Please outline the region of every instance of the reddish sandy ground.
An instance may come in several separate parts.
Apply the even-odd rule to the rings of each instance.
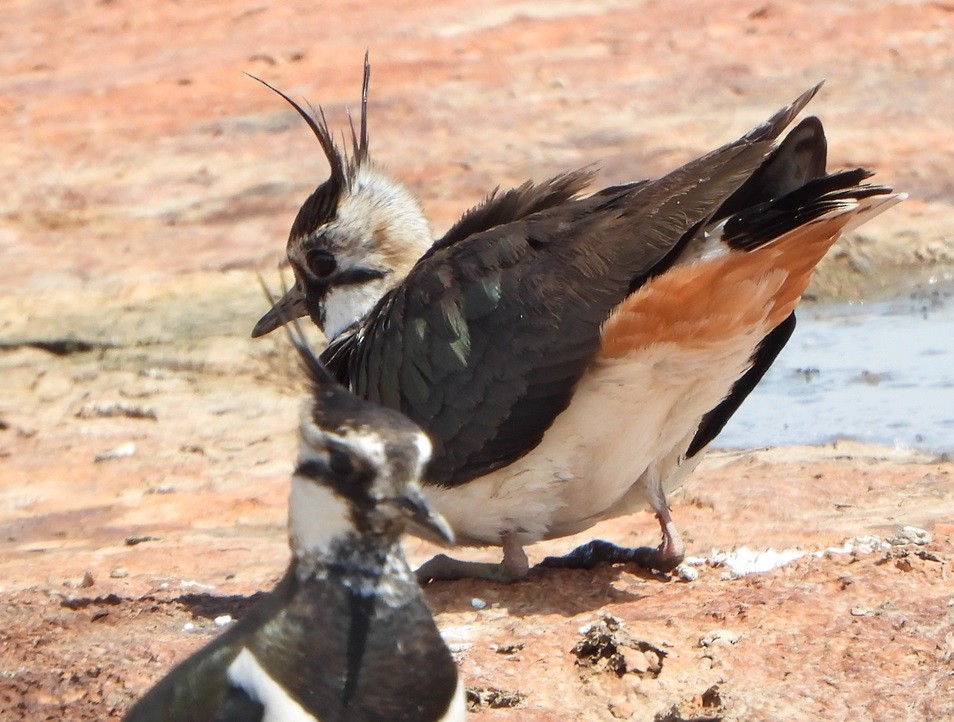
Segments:
[[[173,663],[214,636],[217,616],[239,617],[278,578],[287,559],[283,520],[300,388],[282,338],[247,338],[264,307],[254,273],[273,273],[294,211],[326,171],[313,138],[275,96],[241,74],[246,70],[325,107],[336,128],[357,100],[362,54],[372,51],[372,152],[419,194],[438,232],[491,188],[598,161],[605,183],[654,175],[739,134],[823,76],[828,84],[810,108],[827,123],[832,165],[867,164],[912,199],[838,245],[810,290],[814,298],[868,298],[899,285],[943,277],[954,269],[953,220],[954,6],[945,2],[501,2],[389,2],[371,11],[359,3],[150,2],[10,0],[3,5],[0,36],[0,440],[0,719],[113,720]],[[777,571],[731,580],[718,568],[702,567],[697,581],[682,582],[609,567],[590,572],[548,571],[513,587],[471,582],[433,584],[426,594],[475,698],[475,713],[488,720],[939,720],[954,717],[954,465],[947,458],[845,443],[715,455],[695,474],[673,508],[693,555],[740,547],[823,550],[864,534],[891,538],[906,524],[929,530],[932,543],[802,559]],[[630,544],[650,543],[657,532],[648,513],[602,525],[591,534]],[[592,666],[573,653],[587,626],[612,616],[602,647],[611,658]],[[532,560],[571,548],[588,536],[533,547]],[[420,562],[431,550],[412,541],[409,554]],[[103,417],[103,408],[125,403],[126,415]]]

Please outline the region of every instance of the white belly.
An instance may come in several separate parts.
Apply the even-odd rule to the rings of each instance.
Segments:
[[[498,545],[503,534],[514,533],[522,544],[577,533],[606,518],[635,511],[648,503],[647,469],[655,463],[665,491],[680,483],[702,455],[680,466],[681,459],[703,415],[725,398],[735,381],[748,369],[753,351],[769,329],[762,323],[717,344],[694,349],[659,343],[621,358],[596,360],[581,380],[570,405],[555,421],[536,448],[511,465],[454,488],[426,487],[426,494],[452,526],[461,544]]]

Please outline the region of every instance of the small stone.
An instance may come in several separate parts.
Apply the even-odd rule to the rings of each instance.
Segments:
[[[190,622],[185,624],[182,628],[182,632],[186,633],[190,633],[194,631],[195,631],[196,627],[193,623]]]
[[[95,582],[94,578],[91,572],[87,570],[84,574],[83,577],[78,586],[80,588],[89,588],[94,586]]]
[[[607,707],[610,713],[615,719],[626,720],[634,719],[639,711],[639,707],[629,700],[623,700],[615,701],[608,702]]]
[[[94,462],[99,463],[110,460],[129,457],[135,454],[136,448],[135,444],[131,442],[127,442],[95,456]]]
[[[675,574],[681,581],[688,582],[696,581],[698,579],[699,573],[697,569],[685,563],[678,566],[675,570]]]
[[[132,536],[126,537],[125,542],[126,546],[135,546],[142,543],[150,541],[159,541],[161,538],[145,535],[147,536]]]
[[[521,642],[514,642],[516,643],[502,644],[504,645],[491,644],[489,648],[497,654],[506,655],[511,655],[523,649],[526,643]]]
[[[143,494],[150,495],[159,495],[170,494],[175,492],[175,488],[170,485],[163,485],[158,487],[147,489]]]
[[[708,647],[716,645],[729,645],[734,644],[741,639],[741,634],[724,629],[718,629],[710,632],[699,640],[699,646],[704,647]]]
[[[215,617],[214,622],[215,626],[220,628],[232,624],[233,620],[230,615],[226,614]]]
[[[846,541],[844,547],[840,550],[828,550],[837,553],[847,553],[863,555],[867,555],[886,550],[889,546],[877,536],[871,535],[861,535],[863,536],[854,537]]]
[[[701,694],[702,706],[707,709],[722,707],[723,702],[718,685],[714,685]]]
[[[110,573],[110,577],[113,578],[119,579],[128,577],[129,573],[127,569],[123,568],[115,568]]]
[[[485,609],[487,606],[487,602],[479,598],[472,598],[470,602],[471,607],[475,610],[478,611]]]
[[[909,572],[913,570],[913,565],[910,559],[906,557],[895,560],[895,564],[896,568],[904,572]]]
[[[893,546],[900,546],[910,544],[921,546],[929,544],[933,541],[932,535],[927,531],[918,527],[908,526],[904,526],[898,534],[887,538],[887,543]]]
[[[147,368],[139,371],[138,374],[139,376],[151,379],[166,379],[171,378],[171,374],[165,370],[156,368]]]
[[[618,647],[618,653],[622,655],[625,665],[627,673],[634,673],[639,675],[643,675],[649,671],[650,666],[646,656],[643,652],[627,647]]]
[[[156,412],[150,408],[121,402],[113,403],[92,402],[85,405],[74,415],[78,418],[88,419],[93,418],[105,418],[122,416],[127,418],[157,420]]]
[[[468,709],[472,711],[482,707],[488,707],[493,709],[510,708],[518,706],[526,696],[524,692],[503,690],[491,687],[484,688],[466,688],[466,698]]]
[[[854,606],[850,611],[851,615],[857,617],[861,617],[868,616],[872,613],[870,609],[862,606]]]

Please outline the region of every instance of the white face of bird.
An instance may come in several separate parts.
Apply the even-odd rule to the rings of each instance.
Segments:
[[[353,538],[378,537],[385,543],[396,541],[408,523],[447,543],[453,543],[453,534],[443,517],[431,508],[421,492],[419,481],[431,454],[431,445],[426,435],[400,414],[357,399],[342,388],[316,390],[316,399],[302,415],[299,458],[292,482],[289,518],[289,532],[292,548],[296,555],[329,553],[337,542]]]
[[[287,245],[287,257],[295,275],[295,284],[278,303],[259,320],[252,333],[253,337],[264,335],[291,319],[309,315],[330,339],[367,313],[380,297],[401,281],[432,241],[429,225],[417,200],[407,188],[384,174],[370,161],[367,133],[367,96],[369,68],[365,67],[360,138],[352,126],[353,153],[350,158],[335,146],[322,112],[314,119],[283,93],[276,91],[295,108],[315,133],[331,166],[331,175],[302,205],[291,228]]]
[[[333,216],[289,240],[287,256],[296,278],[294,294],[299,301],[298,315],[308,314],[330,340],[365,315],[384,294],[403,279],[431,243],[429,226],[417,201],[404,186],[388,178],[371,165],[358,167],[353,183],[341,193]]]

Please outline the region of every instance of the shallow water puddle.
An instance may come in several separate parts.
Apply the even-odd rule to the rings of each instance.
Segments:
[[[745,448],[781,445],[825,443],[840,438],[941,452],[954,451],[954,287],[918,292],[904,298],[879,303],[805,308],[799,311],[795,334],[761,383],[712,445],[717,448]]]

